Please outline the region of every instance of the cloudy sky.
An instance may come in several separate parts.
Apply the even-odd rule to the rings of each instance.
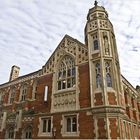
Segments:
[[[82,42],[84,42],[84,27],[86,22],[86,18],[89,8],[93,7],[94,3],[94,0],[0,0],[0,84],[9,81],[10,70],[12,65],[16,65],[21,67],[20,75],[24,75],[37,70],[41,68],[46,62],[65,34],[67,34],[77,39]],[[122,74],[128,79],[133,86],[140,84],[140,6],[140,0],[98,0],[99,4],[105,7],[108,12],[110,19],[114,26],[115,31],[120,61]]]

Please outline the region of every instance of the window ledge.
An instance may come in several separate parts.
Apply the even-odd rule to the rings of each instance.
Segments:
[[[52,137],[52,132],[50,133],[42,133],[38,134],[38,137]]]
[[[115,92],[113,93],[117,92],[111,87],[106,87],[107,92]],[[93,92],[98,93],[102,92],[102,88],[98,88]]]
[[[101,51],[99,50],[93,50],[92,53],[93,55],[99,53]]]
[[[67,92],[75,91],[77,89],[74,87],[70,88],[61,90],[55,92],[54,94],[57,94]]]
[[[11,103],[7,103],[9,104],[5,104],[5,106],[11,106],[13,104]]]
[[[97,88],[95,91],[95,93],[101,93],[102,91],[102,89],[101,88]]]
[[[77,132],[68,132],[70,133],[66,132],[65,133],[61,135],[64,137],[79,137],[79,133]]]
[[[113,93],[117,92],[111,87],[107,87],[107,92],[115,92]]]
[[[29,98],[25,100],[31,102],[36,100],[37,99],[32,99]]]

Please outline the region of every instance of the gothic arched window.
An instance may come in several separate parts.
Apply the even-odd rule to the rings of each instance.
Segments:
[[[96,87],[99,88],[101,87],[101,72],[100,63],[96,63],[95,67],[96,73]]]
[[[29,126],[25,128],[23,134],[23,138],[26,139],[31,139],[32,137],[32,128],[33,127]]]
[[[112,87],[112,81],[111,74],[110,63],[108,62],[105,63],[106,75],[106,79],[107,87]]]
[[[99,50],[98,40],[94,40],[93,42],[94,48],[94,50]]]
[[[14,128],[12,127],[8,129],[8,138],[10,139],[14,139]]]
[[[58,75],[57,84],[58,90],[60,90],[70,88],[75,86],[75,64],[73,59],[69,56],[65,56],[62,60],[59,66],[58,71]]]

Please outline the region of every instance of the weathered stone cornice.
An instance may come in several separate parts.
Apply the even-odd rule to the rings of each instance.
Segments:
[[[125,109],[121,107],[113,106],[103,106],[105,107],[100,107],[92,108],[92,112],[93,114],[104,113],[116,113],[125,114]]]

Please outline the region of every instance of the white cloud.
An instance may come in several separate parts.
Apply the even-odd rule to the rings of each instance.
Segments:
[[[41,68],[46,62],[65,34],[68,34],[84,43],[84,27],[86,23],[86,18],[89,8],[93,7],[95,1],[91,0],[52,0],[13,0],[0,0],[0,55],[1,62],[0,65],[0,83],[7,82],[9,77],[10,71],[11,66],[15,64],[21,67],[20,75],[27,74],[31,72],[35,71]],[[140,56],[140,40],[139,42],[140,34],[140,22],[139,18],[140,8],[139,9],[140,1],[138,0],[128,1],[122,0],[99,0],[99,5],[103,5],[109,13],[109,17],[114,26],[116,37],[119,55],[122,73],[131,83],[135,86],[140,83],[140,62],[139,64]]]

